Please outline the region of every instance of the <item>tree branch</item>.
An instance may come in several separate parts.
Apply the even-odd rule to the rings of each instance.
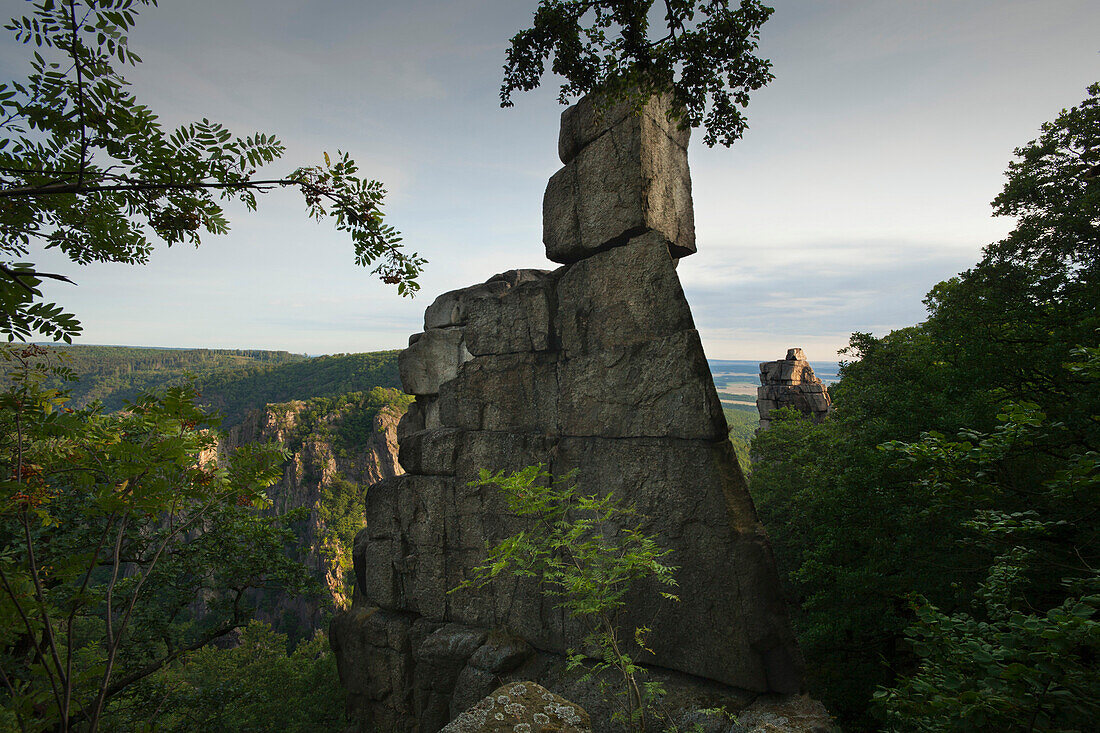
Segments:
[[[77,284],[65,276],[51,273],[43,273],[35,271],[17,272],[0,263],[0,272],[5,276],[33,295],[36,294],[32,287],[22,281],[20,277],[27,276],[52,279],[67,282],[74,285]]]
[[[70,54],[73,58],[76,75],[77,105],[80,128],[80,153],[78,173],[78,184],[82,184],[84,179],[84,172],[87,165],[87,152],[88,144],[86,130],[83,75],[78,51],[80,44],[78,27],[75,12],[75,0],[69,0],[69,11],[72,34],[69,45]]]
[[[88,185],[80,183],[52,183],[39,186],[29,186],[0,190],[0,198],[33,197],[47,195],[70,194],[83,195],[104,192],[132,192],[215,189],[248,189],[267,190],[275,186],[287,186],[294,185],[304,187],[311,187],[307,182],[296,179],[266,179],[234,182],[220,182],[164,183],[141,181],[103,185]]]

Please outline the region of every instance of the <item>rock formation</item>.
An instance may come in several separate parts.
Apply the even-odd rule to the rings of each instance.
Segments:
[[[344,586],[350,550],[325,519],[322,504],[337,483],[360,494],[376,481],[404,473],[397,460],[397,424],[403,413],[397,407],[385,407],[374,414],[370,438],[349,451],[342,449],[334,432],[357,406],[352,404],[339,409],[322,409],[301,401],[291,401],[251,411],[241,424],[232,428],[219,450],[231,450],[250,443],[277,443],[291,455],[284,465],[282,478],[266,490],[273,504],[271,511],[281,514],[303,507],[310,510],[309,516],[295,527],[298,536],[299,558],[326,590],[323,598],[293,597],[277,591],[256,591],[258,606],[257,618],[270,623],[279,631],[308,637],[330,610],[346,607],[351,589]]]
[[[769,416],[772,411],[784,407],[792,407],[817,423],[827,416],[831,408],[831,399],[826,387],[815,375],[801,348],[788,349],[786,359],[760,363],[760,385],[758,389],[757,405],[760,417],[760,430],[766,430],[770,423]]]
[[[437,731],[504,681],[532,679],[585,706],[597,731],[608,730],[609,703],[565,671],[565,651],[578,643],[583,631],[533,582],[501,578],[481,590],[450,593],[493,544],[525,527],[493,489],[470,485],[481,469],[510,471],[541,462],[559,477],[573,470],[583,491],[615,493],[649,517],[645,530],[673,551],[681,602],[672,606],[647,585],[634,589],[622,627],[649,626],[653,653],[641,659],[667,688],[674,708],[745,706],[760,692],[797,693],[801,684],[801,658],[792,634],[771,553],[729,442],[723,412],[675,269],[676,259],[696,250],[686,151],[688,134],[667,121],[661,100],[654,100],[636,117],[620,106],[600,116],[588,98],[563,113],[559,152],[565,167],[550,179],[544,202],[544,241],[549,259],[565,264],[556,271],[512,270],[475,286],[440,295],[425,313],[425,329],[399,358],[403,385],[416,399],[399,426],[400,460],[407,474],[372,485],[366,498],[366,526],[355,541],[356,596],[351,611],[334,619],[331,637],[348,697],[349,716],[362,731]]]

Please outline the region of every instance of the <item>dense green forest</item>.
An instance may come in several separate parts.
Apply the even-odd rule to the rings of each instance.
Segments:
[[[60,361],[71,368],[79,379],[68,385],[74,404],[82,406],[99,399],[108,410],[115,410],[145,391],[163,386],[189,376],[199,378],[221,371],[240,371],[252,368],[264,368],[304,360],[308,357],[282,351],[195,349],[181,349],[88,345],[43,345],[64,355]]]
[[[751,463],[749,455],[749,448],[759,424],[759,415],[754,404],[750,409],[744,409],[728,407],[723,408],[729,430],[729,436],[739,463],[743,471],[747,474],[751,472]]]
[[[78,379],[66,383],[74,406],[84,406],[98,399],[107,411],[117,410],[149,390],[192,383],[196,386],[201,403],[223,414],[223,427],[231,427],[241,421],[248,410],[262,407],[266,404],[323,397],[336,397],[350,392],[367,391],[374,387],[399,387],[396,351],[387,351],[312,357],[282,351],[136,348],[130,347],[69,345],[47,347],[63,355],[61,362],[72,369]]]
[[[1017,218],[1017,227],[1003,240],[987,246],[980,263],[928,292],[928,321],[881,336],[853,334],[839,383],[833,386],[834,410],[829,420],[815,425],[790,411],[754,440],[751,490],[798,608],[795,620],[816,693],[849,730],[1078,731],[1093,729],[1100,716],[1100,358],[1100,158],[1100,85],[1093,85],[1086,100],[1045,126],[1039,139],[1018,150],[994,211]]]

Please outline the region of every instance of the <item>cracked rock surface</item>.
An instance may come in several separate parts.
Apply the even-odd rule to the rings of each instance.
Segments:
[[[769,428],[771,412],[784,407],[793,408],[815,422],[825,419],[831,410],[831,398],[827,388],[815,374],[801,348],[790,348],[784,359],[759,364],[761,385],[758,389],[757,404],[760,420],[760,431]]]

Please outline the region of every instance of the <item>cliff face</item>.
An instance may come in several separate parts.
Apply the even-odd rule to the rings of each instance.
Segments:
[[[632,593],[622,628],[649,627],[652,652],[639,657],[668,688],[672,707],[742,706],[757,693],[799,691],[802,660],[789,625],[772,554],[729,442],[723,412],[674,265],[695,250],[685,133],[670,125],[658,100],[636,117],[618,109],[598,117],[587,100],[564,112],[559,150],[565,167],[551,178],[544,203],[544,240],[549,258],[566,265],[556,271],[512,270],[473,287],[441,295],[425,312],[425,332],[413,336],[399,360],[403,387],[417,399],[399,426],[400,462],[409,473],[374,485],[366,496],[366,527],[354,540],[356,594],[352,609],[334,618],[331,637],[348,695],[350,716],[363,731],[435,731],[505,680],[534,679],[589,710],[596,730],[609,730],[612,704],[565,672],[565,653],[583,637],[583,630],[531,581],[500,578],[478,592],[450,593],[485,556],[485,547],[525,528],[494,489],[470,484],[480,469],[511,471],[542,462],[558,477],[574,471],[581,491],[614,494],[648,517],[644,530],[673,552],[682,601],[674,606],[644,584]]]
[[[242,423],[231,429],[223,445],[227,450],[251,443],[277,443],[291,455],[284,465],[282,478],[268,489],[272,512],[281,514],[304,507],[308,515],[294,526],[300,542],[294,551],[324,588],[321,599],[289,596],[272,590],[260,594],[258,617],[283,631],[307,633],[320,625],[325,611],[345,608],[350,602],[351,539],[362,525],[362,498],[367,486],[404,473],[398,462],[397,425],[404,411],[400,405],[380,404],[368,396],[357,399],[300,401],[272,405],[250,412]]]

